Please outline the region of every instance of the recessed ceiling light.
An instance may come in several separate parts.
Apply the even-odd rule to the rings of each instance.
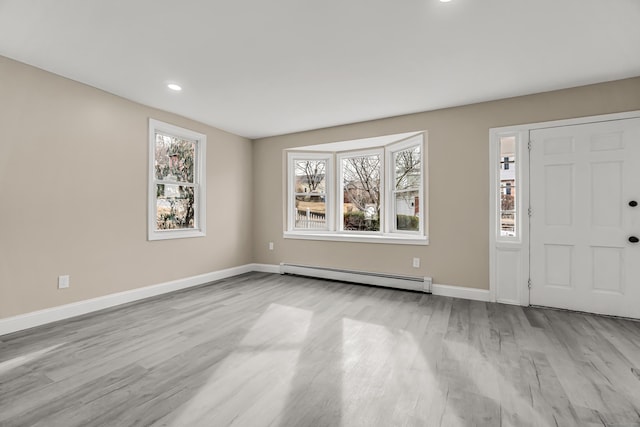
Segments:
[[[172,83],[167,85],[168,88],[174,91],[180,91],[182,90],[181,86]]]
[[[449,2],[452,0],[440,0],[440,2]]]

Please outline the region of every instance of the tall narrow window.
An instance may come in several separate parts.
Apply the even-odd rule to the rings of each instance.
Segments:
[[[340,174],[342,194],[342,231],[360,231],[379,232],[381,221],[381,178],[382,152],[372,152],[360,154],[351,154],[340,156]]]
[[[500,236],[515,237],[517,234],[517,213],[516,198],[517,186],[516,177],[515,136],[500,137],[500,168],[499,172],[500,176]]]
[[[395,231],[405,231],[415,232],[420,230],[420,198],[423,180],[421,171],[422,167],[421,145],[414,145],[398,151],[391,151],[393,168],[394,173],[391,193]]]
[[[295,200],[294,205],[294,228],[303,230],[308,229],[327,229],[327,181],[328,159],[293,159],[295,172],[294,183],[294,196]]]
[[[204,163],[203,159],[206,141],[206,137],[199,133],[150,119],[149,136],[150,153],[149,224],[149,240],[153,240],[201,236],[205,235],[203,177]]]
[[[326,153],[288,153],[288,164],[288,230],[305,233],[324,232],[332,227],[332,202],[328,196],[331,191],[333,170],[332,166],[333,156]]]

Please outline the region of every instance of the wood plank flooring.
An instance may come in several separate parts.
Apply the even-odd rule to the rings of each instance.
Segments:
[[[443,426],[640,426],[640,322],[558,311],[479,302],[275,274],[251,273],[200,287],[5,336],[0,336],[0,426]]]

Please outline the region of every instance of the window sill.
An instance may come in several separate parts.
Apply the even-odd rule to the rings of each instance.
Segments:
[[[428,245],[429,241],[428,237],[422,236],[417,236],[393,234],[379,235],[381,234],[357,235],[344,233],[318,232],[309,233],[307,232],[297,232],[285,231],[282,236],[286,239],[317,240],[326,241],[338,241],[349,242],[370,243],[391,244],[414,245]]]
[[[194,230],[176,230],[154,231],[150,231],[148,234],[148,241],[153,241],[175,239],[205,237],[206,233],[202,230],[196,229]]]

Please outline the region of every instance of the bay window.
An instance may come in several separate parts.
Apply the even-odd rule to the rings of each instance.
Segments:
[[[287,151],[287,227],[283,237],[318,240],[331,240],[410,244],[428,244],[425,191],[426,169],[424,161],[426,141],[426,132],[413,133],[295,148]]]

